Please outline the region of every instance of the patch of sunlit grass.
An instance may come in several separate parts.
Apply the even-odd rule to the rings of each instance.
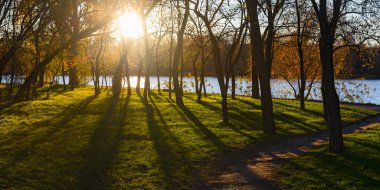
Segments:
[[[345,140],[346,152],[342,154],[335,154],[328,151],[326,146],[318,148],[305,156],[293,160],[282,168],[279,173],[280,183],[280,187],[283,189],[379,189],[380,187],[380,130],[380,124],[378,124],[372,128],[354,133],[355,134],[346,135]]]
[[[58,88],[48,100],[42,97],[37,100],[19,103],[0,111],[0,188],[15,188],[52,189],[64,187],[68,189],[91,189],[96,188],[119,189],[168,189],[193,188],[202,183],[201,170],[212,167],[212,163],[226,153],[243,149],[255,144],[278,139],[288,138],[294,135],[313,133],[327,128],[321,122],[322,104],[313,102],[307,102],[307,111],[300,112],[296,101],[276,100],[274,104],[279,135],[267,136],[262,134],[260,101],[240,96],[235,100],[229,100],[230,124],[224,125],[221,121],[221,98],[217,95],[210,95],[197,104],[195,93],[185,93],[185,108],[177,107],[165,91],[161,96],[156,92],[149,98],[151,106],[145,107],[139,96],[134,93],[127,101],[125,93],[118,99],[112,99],[108,91],[102,92],[99,97],[93,97],[93,87],[78,88],[72,92],[64,92]],[[342,110],[343,122],[354,122],[376,113],[375,112],[345,106]]]

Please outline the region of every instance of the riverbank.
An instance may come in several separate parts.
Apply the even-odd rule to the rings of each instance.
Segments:
[[[377,89],[380,85],[380,80],[335,80],[336,89],[341,101],[345,102],[366,103],[380,105],[380,90]],[[279,79],[271,79],[272,97],[282,99],[295,99],[294,91],[298,92],[298,82],[295,80],[288,81]],[[249,96],[251,95],[252,85],[250,80],[245,78],[236,78],[236,95],[242,95]],[[207,93],[214,93],[219,94],[220,92],[218,81],[216,77],[205,77],[206,85],[205,85]],[[308,97],[309,100],[322,100],[320,81],[316,80],[313,84]],[[192,77],[184,77],[183,82],[184,90],[188,92],[195,92],[195,79]],[[112,77],[109,76],[105,77],[100,76],[101,85],[110,87],[112,84]],[[160,76],[161,89],[167,89],[169,78],[166,76]],[[156,76],[150,76],[150,87],[153,89],[157,89],[158,84]],[[130,82],[132,87],[136,87],[137,83],[137,76],[130,76]],[[92,79],[89,77],[84,84],[90,86],[94,86]],[[141,77],[140,88],[144,88],[144,77]],[[58,84],[63,84],[63,79],[60,75],[58,78]],[[66,76],[64,81],[69,81],[68,75]],[[126,88],[126,82],[124,79],[123,83]],[[232,93],[230,89],[228,93]],[[288,83],[292,83],[292,86]]]
[[[61,188],[74,189],[78,188],[83,189],[101,188],[116,189],[124,188],[131,189],[171,189],[203,187],[207,182],[204,172],[213,170],[217,160],[227,154],[237,153],[257,144],[273,143],[301,135],[311,134],[326,130],[323,120],[322,103],[306,102],[306,111],[299,111],[297,101],[287,100],[274,100],[274,110],[278,135],[263,135],[262,130],[260,101],[241,96],[234,100],[229,100],[230,125],[222,125],[220,95],[210,95],[197,104],[195,93],[185,93],[185,108],[177,107],[165,91],[163,94],[154,93],[149,99],[151,107],[144,107],[138,95],[134,94],[127,100],[125,93],[117,100],[111,98],[111,94],[107,91],[102,92],[100,96],[95,98],[92,87],[79,88],[72,92],[54,91],[49,99],[41,99],[19,103],[0,111],[0,188],[18,188],[52,189]],[[342,119],[345,124],[357,122],[376,114],[375,111],[342,105]]]

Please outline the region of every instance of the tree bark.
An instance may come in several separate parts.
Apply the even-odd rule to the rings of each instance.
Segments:
[[[204,47],[202,45],[201,54],[202,59],[201,62],[201,67],[200,80],[200,84],[198,94],[197,101],[200,102],[202,97],[202,90],[203,88],[205,98],[206,96],[206,92],[205,81],[204,70],[206,59],[204,51]]]
[[[173,48],[174,32],[174,28],[173,7],[173,3],[174,2],[170,1],[171,15],[172,20],[171,21],[171,30],[170,47],[169,64],[169,82],[168,87],[169,95],[169,99],[172,99],[172,72],[173,58],[172,53],[173,55]]]
[[[95,69],[94,73],[95,77],[94,83],[95,89],[95,96],[98,96],[100,93],[100,80],[99,82],[100,74],[100,67],[101,55],[103,52],[104,47],[103,40],[104,36],[102,33],[100,40],[100,46],[96,56],[95,65]]]
[[[159,57],[158,52],[159,46],[157,46],[156,49],[156,58],[155,56],[156,60],[155,59],[156,63],[156,71],[157,83],[158,93],[161,94],[161,88],[160,81],[159,66],[159,62],[158,55]]]
[[[185,12],[184,17],[182,21],[180,30],[178,31],[177,38],[177,44],[174,55],[173,64],[173,77],[174,89],[176,97],[176,104],[180,106],[184,106],[183,102],[181,86],[180,86],[178,78],[179,74],[179,64],[180,60],[181,52],[183,48],[183,38],[188,19],[190,6],[189,0],[185,0]]]
[[[251,60],[252,58],[251,65],[251,72],[252,90],[251,94],[253,99],[259,99],[260,97],[259,77],[257,70],[256,64],[254,60],[254,51],[253,42],[254,44],[252,37],[251,38]]]
[[[45,69],[43,69],[40,73],[38,83],[38,87],[43,87],[44,86],[45,76]]]
[[[69,72],[70,76],[69,79],[69,83],[71,86],[71,90],[74,90],[75,86],[79,86],[79,80],[76,62],[76,58],[78,53],[78,46],[77,42],[75,42],[70,46],[69,63]],[[72,17],[72,22],[71,24],[72,28],[73,36],[77,36],[79,31],[79,21],[78,8],[78,4],[77,0],[72,0],[72,12],[73,10]]]
[[[67,91],[66,85],[65,74],[64,60],[64,56],[62,52],[61,54],[61,63],[62,73],[62,77],[63,83],[64,91]]]
[[[318,20],[320,29],[320,38],[319,43],[320,53],[320,57],[322,64],[322,93],[323,101],[325,122],[327,119],[327,124],[329,128],[329,147],[330,151],[337,153],[344,152],[345,149],[343,140],[339,98],[335,88],[334,69],[334,56],[333,58],[334,51],[334,47],[335,35],[337,27],[338,22],[341,14],[342,1],[333,1],[332,14],[326,9],[327,5],[327,1],[319,1],[319,7],[315,0],[311,0],[314,9],[317,15]],[[331,18],[328,16],[331,15]]]
[[[184,52],[182,47],[181,54],[181,64],[180,68],[181,66],[180,72],[181,70],[180,75],[180,86],[181,94],[183,94],[183,85],[184,69]]]
[[[192,61],[193,71],[195,82],[195,91],[197,95],[199,95],[200,87],[199,85],[198,87],[198,74],[196,65],[198,58],[199,54],[198,52],[195,56],[194,60]]]
[[[300,85],[299,90],[300,104],[300,108],[301,110],[305,110],[305,91],[306,85],[305,66],[304,60],[303,43],[303,37],[301,25],[301,14],[299,8],[298,0],[295,0],[296,9],[297,21],[297,51],[299,59],[300,69]]]
[[[124,64],[125,66],[125,62],[126,56],[124,50],[124,48],[121,49],[124,51],[122,51],[120,59],[118,65],[117,65],[115,70],[114,73],[112,80],[112,87],[113,97],[115,98],[119,97],[120,93],[121,93],[122,85],[123,66]]]
[[[271,74],[272,52],[272,47],[274,35],[274,18],[268,13],[268,33],[265,40],[265,47],[261,37],[260,26],[258,17],[259,15],[257,10],[258,8],[258,0],[249,1],[251,0],[246,0],[249,15],[250,19],[251,35],[251,39],[253,43],[253,59],[257,67],[260,80],[261,96],[261,103],[263,122],[263,132],[266,134],[275,134],[276,132],[273,113],[273,106],[271,94],[270,80]],[[265,54],[263,53],[265,49]]]
[[[141,94],[140,89],[141,78],[143,66],[143,62],[141,58],[140,57],[140,61],[138,73],[136,87],[136,93],[140,95]]]
[[[143,103],[146,105],[148,105],[148,93],[150,93],[150,66],[152,62],[152,56],[150,47],[149,42],[149,38],[147,28],[146,17],[147,16],[143,13],[140,14],[143,15],[143,24],[144,40],[145,58],[145,78],[143,96]],[[144,3],[146,2],[144,1],[143,1]]]
[[[333,57],[333,36],[328,34],[323,36],[320,42],[320,55],[322,63],[322,84],[323,102],[325,114],[325,119],[327,119],[327,124],[329,127],[329,147],[331,151],[338,153],[343,152],[345,148],[344,147],[342,131],[341,117],[340,108],[340,103],[338,95],[335,87]]]
[[[212,50],[213,54],[215,69],[217,75],[218,83],[220,88],[222,99],[222,107],[223,123],[227,124],[228,122],[228,117],[227,96],[227,89],[226,87],[224,74],[222,66],[221,54],[217,39],[212,30],[210,21],[209,21],[207,17],[201,14],[201,13],[197,11],[195,12],[205,23],[205,25],[208,31],[208,32],[212,46]]]
[[[131,87],[129,69],[128,54],[127,49],[125,44],[124,47],[125,45],[124,49],[125,48],[124,52],[125,50],[125,72],[127,83],[127,94],[129,98],[132,94],[132,90]]]
[[[236,98],[236,79],[235,72],[233,69],[231,72],[231,97],[234,101]]]

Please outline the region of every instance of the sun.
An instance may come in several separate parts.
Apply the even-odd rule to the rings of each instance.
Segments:
[[[143,34],[142,25],[140,16],[136,13],[131,11],[119,16],[118,21],[118,26],[120,33],[126,37],[132,38],[136,38],[142,36]]]

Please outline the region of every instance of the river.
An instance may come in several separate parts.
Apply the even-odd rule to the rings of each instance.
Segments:
[[[380,80],[336,80],[336,88],[341,101],[360,103],[368,103],[380,105],[380,91],[376,88],[380,87]],[[275,98],[294,99],[294,93],[292,87],[287,81],[280,79],[271,79],[272,95]],[[249,96],[251,93],[251,81],[240,77],[236,83],[236,94]],[[209,93],[220,93],[218,82],[216,77],[206,77],[206,91]],[[321,100],[320,81],[315,81],[311,89],[309,99],[317,100]],[[194,92],[195,90],[193,77],[184,77],[183,81],[184,85],[184,90],[190,92]],[[167,89],[169,77],[165,76],[161,76],[160,79],[162,89]],[[150,76],[150,88],[157,88],[157,76]],[[131,76],[130,80],[132,87],[136,87],[137,81],[137,76]],[[112,85],[112,77],[108,76],[104,79],[106,79],[109,86]],[[89,79],[83,84],[94,85],[93,81]],[[141,79],[140,87],[144,88],[144,76]],[[293,81],[292,83],[295,88],[298,89],[297,81]],[[59,84],[63,84],[62,77],[59,77]],[[67,83],[68,81],[68,76],[64,76]],[[101,81],[103,81],[104,77],[101,77]]]

